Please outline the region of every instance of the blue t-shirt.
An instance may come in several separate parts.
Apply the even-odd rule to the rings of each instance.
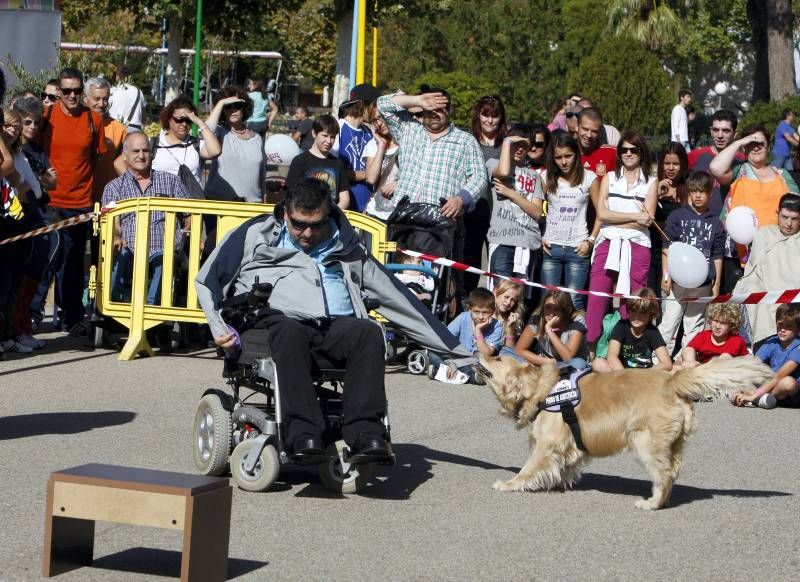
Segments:
[[[370,130],[364,125],[356,129],[351,126],[346,122],[342,122],[340,129],[338,148],[338,157],[343,160],[348,170],[355,171],[364,171],[366,167],[366,162],[363,157],[364,146],[373,139]],[[350,191],[354,199],[351,204],[359,213],[363,211],[372,195],[372,187],[365,181],[351,183]]]
[[[786,120],[782,120],[776,129],[773,150],[773,156],[778,157],[785,157],[789,155],[791,148],[783,135],[787,133],[792,135],[796,132]]]
[[[247,94],[253,101],[253,114],[248,118],[247,122],[261,122],[266,121],[267,117],[266,112],[268,104],[268,101],[264,99],[261,92],[257,91],[254,91]]]
[[[800,339],[794,339],[786,349],[782,348],[780,341],[776,335],[768,338],[757,351],[756,356],[769,366],[775,373],[787,362],[794,362],[799,364],[792,373],[791,376],[796,379],[800,378]]]
[[[473,323],[470,311],[465,311],[458,316],[448,325],[448,329],[452,334],[458,338],[460,344],[466,348],[472,353],[478,351],[473,332]],[[498,320],[493,318],[490,323],[484,330],[484,336],[485,342],[497,352],[502,347],[504,342],[503,331],[503,326]]]

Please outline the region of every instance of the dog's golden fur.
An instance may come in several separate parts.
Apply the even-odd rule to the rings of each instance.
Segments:
[[[591,457],[601,457],[613,455],[625,449],[631,450],[646,468],[653,482],[652,497],[635,502],[641,509],[659,509],[667,503],[675,480],[680,472],[684,444],[696,426],[692,399],[718,398],[765,381],[772,376],[772,371],[757,358],[751,356],[715,360],[700,366],[675,373],[651,369],[631,369],[607,373],[591,373],[580,380],[581,403],[575,408],[586,452],[579,450],[569,428],[559,413],[542,412],[537,414],[539,406],[559,378],[555,366],[538,367],[506,357],[481,358],[482,363],[492,376],[484,378],[500,401],[502,413],[516,420],[518,428],[528,427],[531,456],[517,475],[508,481],[497,481],[493,488],[504,491],[521,491],[571,487],[580,477],[583,467]]]

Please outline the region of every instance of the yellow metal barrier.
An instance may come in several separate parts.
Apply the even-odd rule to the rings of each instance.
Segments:
[[[153,351],[146,338],[146,331],[162,323],[175,321],[205,323],[206,319],[198,304],[194,281],[200,267],[203,215],[215,216],[217,221],[216,237],[217,242],[229,231],[251,218],[266,213],[272,213],[274,206],[255,203],[246,203],[149,197],[124,200],[95,220],[94,233],[100,237],[98,265],[91,270],[90,291],[100,314],[114,319],[129,329],[128,339],[119,356],[120,360],[130,360],[142,353],[153,356]],[[130,212],[136,213],[135,241],[131,297],[131,302],[111,301],[112,272],[114,263],[113,226],[115,218]],[[150,214],[158,211],[165,212],[165,231],[160,305],[146,304],[149,263],[148,251]],[[347,216],[352,225],[358,230],[365,244],[375,258],[384,264],[387,254],[396,250],[396,244],[387,240],[385,224],[366,215],[347,211]],[[175,231],[180,219],[189,221],[188,238],[188,280],[185,305],[174,305]]]

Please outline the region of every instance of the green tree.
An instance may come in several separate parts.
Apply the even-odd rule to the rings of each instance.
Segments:
[[[672,101],[669,78],[656,57],[635,40],[620,38],[609,38],[599,43],[589,57],[569,75],[566,88],[590,96],[601,105],[605,121],[621,128],[636,129],[647,134],[662,132],[668,123]],[[623,58],[609,58],[609,55],[625,56]]]
[[[675,45],[678,41],[686,36],[687,28],[685,22],[681,17],[686,15],[687,10],[697,3],[693,0],[609,0],[608,5],[608,17],[609,29],[618,36],[629,37],[642,43],[650,49],[654,50]]]

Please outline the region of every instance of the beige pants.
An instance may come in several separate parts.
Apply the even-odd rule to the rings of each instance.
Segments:
[[[672,288],[668,298],[673,299],[678,299],[678,301],[662,301],[662,319],[658,329],[667,345],[668,352],[672,355],[675,345],[675,337],[682,320],[684,328],[681,349],[700,331],[705,327],[705,311],[706,305],[701,303],[680,303],[681,299],[689,297],[702,297],[710,295],[711,291],[710,285],[692,289],[682,287],[673,282]]]

